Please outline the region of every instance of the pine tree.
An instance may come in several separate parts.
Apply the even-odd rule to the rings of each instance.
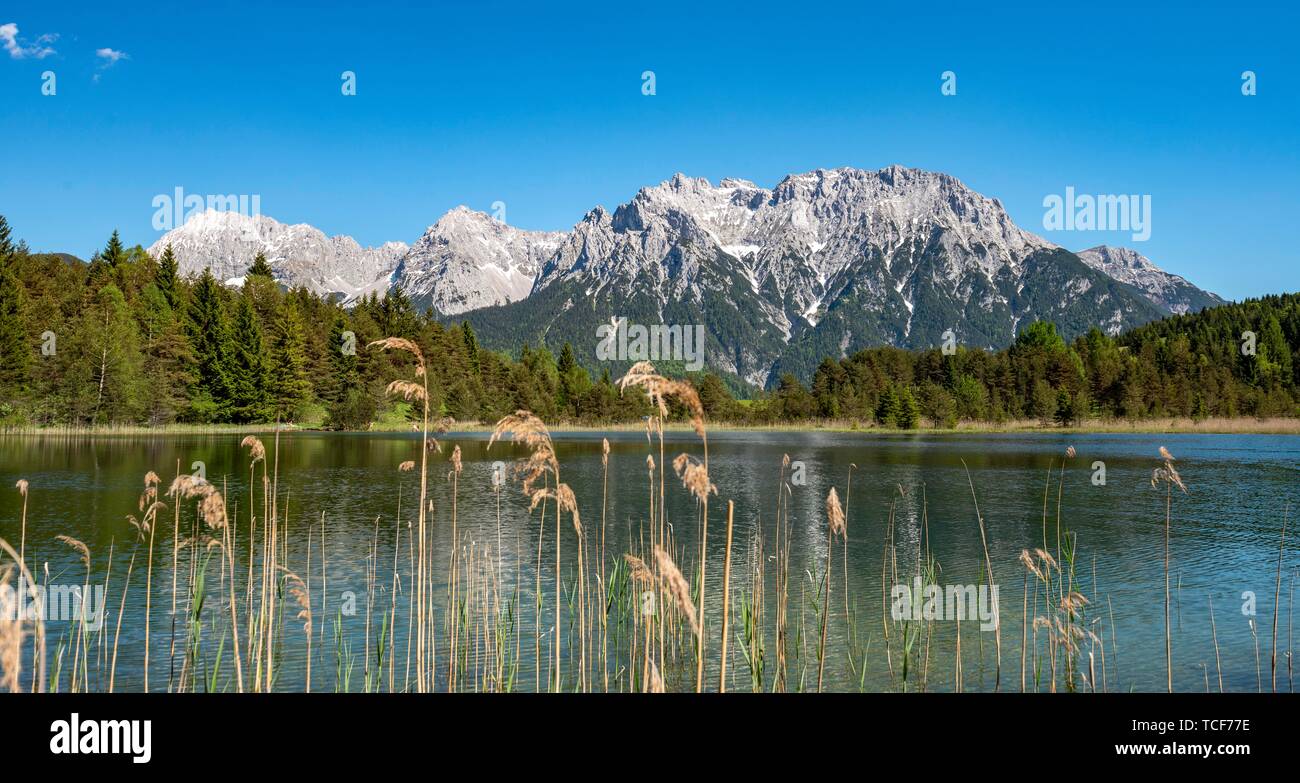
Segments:
[[[0,216],[0,419],[6,414],[2,406],[10,405],[23,395],[29,386],[32,355],[32,349],[28,341],[28,331],[24,293],[14,268],[16,252],[11,237],[11,230],[4,216]]]
[[[791,420],[800,420],[812,417],[815,411],[815,404],[813,398],[793,374],[789,373],[783,373],[779,380],[775,395],[780,413],[784,418]]]
[[[123,295],[116,286],[109,284],[100,289],[72,326],[71,333],[58,354],[63,370],[64,387],[59,391],[68,420],[73,423],[98,425],[139,421],[144,412],[145,402],[142,362],[138,332]]]
[[[565,341],[557,365],[558,377],[557,400],[557,409],[566,414],[576,415],[578,403],[591,387],[590,377],[585,369],[579,366],[570,344]]]
[[[920,418],[919,408],[914,396],[908,387],[904,386],[898,390],[898,403],[897,426],[902,429],[911,429],[916,427]]]
[[[398,336],[410,338],[415,335],[417,318],[410,300],[400,287],[393,287],[378,303],[378,313],[374,316],[384,336]]]
[[[1042,379],[1038,379],[1034,382],[1031,400],[1031,414],[1037,418],[1045,425],[1051,424],[1056,413],[1057,403],[1057,397],[1049,383]]]
[[[297,418],[312,396],[312,385],[307,370],[307,359],[303,329],[300,316],[292,299],[288,299],[282,305],[271,330],[271,336],[268,390],[271,416],[278,421],[291,421]]]
[[[327,409],[326,426],[335,429],[366,429],[376,416],[378,395],[370,393],[363,379],[366,374],[360,360],[364,354],[343,350],[356,346],[348,344],[354,341],[357,346],[361,343],[360,336],[354,332],[351,340],[347,340],[348,323],[341,312],[336,315],[330,336],[328,349],[330,376],[328,390],[332,400]]]
[[[140,293],[139,314],[144,362],[145,393],[148,419],[151,424],[166,424],[186,416],[191,388],[195,381],[193,372],[194,360],[182,323],[168,304],[166,296],[156,284],[150,284]]]
[[[1053,416],[1053,420],[1060,426],[1067,427],[1074,423],[1077,417],[1077,412],[1074,400],[1066,389],[1062,389],[1057,392],[1055,410]]]
[[[355,333],[348,329],[344,314],[340,311],[336,314],[331,326],[328,342],[328,352],[330,379],[324,396],[329,402],[337,403],[343,399],[348,389],[355,388],[360,381],[357,352],[357,338]]]
[[[707,418],[716,421],[731,421],[735,416],[735,401],[719,376],[713,373],[708,373],[695,384],[698,392],[703,409]]]
[[[467,320],[462,322],[462,337],[468,359],[476,375],[480,372],[479,357],[479,349],[476,335],[470,323]]]
[[[167,244],[160,259],[155,279],[155,283],[166,300],[167,305],[173,313],[179,312],[180,295],[178,289],[178,263],[171,244]]]
[[[268,390],[269,378],[263,334],[257,322],[251,302],[247,296],[240,296],[230,328],[230,374],[232,395],[229,414],[232,421],[242,423],[262,421],[273,418]]]
[[[273,271],[268,262],[264,253],[260,251],[255,256],[253,263],[248,269],[246,273],[246,277],[260,276],[268,278],[273,278]]]
[[[187,330],[198,371],[198,381],[191,399],[191,408],[197,421],[222,421],[228,419],[233,395],[231,372],[231,347],[228,321],[221,300],[220,289],[210,270],[206,268],[195,286],[188,310]]]
[[[900,403],[899,396],[893,384],[885,387],[880,397],[875,414],[876,421],[883,426],[896,426],[900,411]]]
[[[103,260],[110,268],[115,269],[126,257],[126,252],[120,238],[119,233],[115,228],[105,248],[100,255]]]
[[[99,290],[107,284],[116,282],[118,265],[126,259],[126,252],[120,239],[118,231],[114,231],[104,249],[93,254],[87,268],[86,287],[83,306],[89,306]]]

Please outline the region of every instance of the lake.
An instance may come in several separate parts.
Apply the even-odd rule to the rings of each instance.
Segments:
[[[718,494],[709,499],[706,554],[704,687],[718,689],[728,501],[734,502],[727,690],[815,690],[820,672],[825,690],[1020,690],[1023,642],[1027,689],[1165,690],[1165,485],[1151,486],[1160,445],[1171,451],[1188,492],[1172,488],[1169,581],[1173,688],[1186,691],[1270,689],[1280,537],[1300,466],[1300,437],[1263,435],[961,434],[876,435],[865,432],[709,432],[709,467]],[[115,691],[144,687],[146,551],[132,524],[147,471],[159,473],[164,493],[175,475],[199,470],[224,494],[234,539],[229,558],[221,554],[222,533],[195,527],[192,501],[182,501],[182,533],[200,545],[179,547],[177,615],[172,615],[173,501],[159,515],[153,541],[149,689],[235,689],[226,566],[233,565],[244,678],[255,676],[245,581],[248,577],[249,457],[237,434],[0,438],[0,536],[19,549],[23,500],[14,483],[27,479],[26,558],[40,582],[70,586],[87,581],[80,556],[59,534],[85,542],[100,585],[111,562],[101,631],[91,630],[79,657],[75,623],[50,620],[47,665],[66,691],[77,657],[81,689],[106,690],[125,574],[133,570],[117,641]],[[291,433],[261,435],[278,474],[280,520],[278,565],[302,578],[313,609],[312,690],[361,689],[394,690],[416,688],[408,648],[413,540],[419,487],[419,433]],[[430,461],[429,586],[432,685],[437,688],[534,690],[552,688],[556,530],[553,504],[542,528],[514,476],[497,496],[493,462],[521,459],[526,450],[509,442],[488,446],[486,433],[447,433]],[[578,596],[577,538],[567,514],[560,534],[562,688],[640,690],[647,664],[639,640],[643,603],[673,599],[628,582],[622,554],[635,551],[651,562],[649,504],[658,504],[658,475],[649,483],[645,457],[664,462],[643,432],[612,432],[606,489],[600,433],[554,434],[562,480],[573,488],[585,536],[586,587]],[[899,605],[895,585],[913,586],[922,569],[943,592],[950,585],[977,595],[992,567],[1002,660],[998,676],[998,635],[977,616],[891,616]],[[307,646],[287,584],[270,650],[274,690],[299,691],[306,687]],[[675,561],[690,582],[699,571],[700,514],[695,500],[670,471],[664,496]],[[650,644],[667,690],[694,690],[696,671],[690,625],[674,610],[665,641]],[[1288,539],[1277,620],[1277,688],[1290,691],[1291,605],[1297,560]],[[833,538],[824,666],[818,658],[828,545],[826,499],[832,486],[846,506],[847,544]],[[461,580],[451,585],[453,487],[447,458],[458,445],[464,458],[454,497]],[[1023,550],[1045,549],[1062,567],[1044,581],[1020,563]],[[665,433],[667,461],[682,452],[704,456],[693,432]],[[616,587],[602,654],[597,577]],[[451,667],[447,605],[458,606],[456,667]],[[754,580],[761,579],[763,613],[747,624],[741,606],[752,606]],[[202,575],[206,600],[194,618],[187,586]],[[779,590],[778,509],[788,567],[786,588]],[[785,662],[778,660],[776,623],[785,595]],[[762,677],[745,656],[763,645]],[[260,485],[252,502],[260,521],[263,499]],[[580,605],[589,619],[584,649]],[[251,559],[261,569],[262,538]]]

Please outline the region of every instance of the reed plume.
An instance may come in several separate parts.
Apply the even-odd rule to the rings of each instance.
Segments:
[[[15,482],[15,487],[23,498],[23,507],[21,517],[20,545],[19,549],[18,558],[20,562],[24,560],[25,556],[26,521],[29,484],[28,480],[24,479],[20,479]]]
[[[674,458],[672,465],[683,485],[698,501],[705,502],[709,494],[717,495],[717,486],[711,483],[707,470],[703,463],[688,454],[683,453]]]
[[[690,594],[690,587],[671,557],[662,547],[656,546],[655,555],[661,578],[668,592],[684,615],[692,632],[698,636],[701,630],[697,618],[695,607]]]
[[[571,512],[575,532],[579,534],[579,568],[582,569],[582,555],[581,530],[576,501],[571,489],[561,481],[558,461],[550,434],[542,420],[527,410],[521,409],[498,420],[489,439],[488,448],[508,433],[513,441],[523,444],[530,452],[517,471],[522,477],[522,490],[530,499],[530,510],[544,499],[556,499],[555,650],[555,687],[558,692],[562,685],[561,624],[562,592],[561,565],[561,526],[562,510]],[[538,481],[546,479],[548,475],[554,479],[554,490],[550,489],[550,482],[545,480],[542,488],[533,488]]]
[[[1172,650],[1170,620],[1170,584],[1169,580],[1170,562],[1170,536],[1172,489],[1175,485],[1186,495],[1187,488],[1173,464],[1175,459],[1165,446],[1160,446],[1158,452],[1164,463],[1153,470],[1151,484],[1154,489],[1163,483],[1166,489],[1166,513],[1164,542],[1165,590],[1164,614],[1165,626],[1165,639],[1167,666],[1167,691],[1172,693]]]
[[[47,685],[46,670],[46,644],[44,611],[37,584],[25,562],[6,540],[0,537],[0,551],[8,555],[16,564],[19,574],[19,585],[24,585],[37,611],[33,624],[35,628],[33,654],[34,667],[33,690],[44,694]],[[14,613],[18,625],[8,627],[5,632],[8,643],[13,644],[16,640],[21,650],[22,618],[20,614]],[[17,668],[21,663],[21,651],[12,668],[3,668],[6,677],[11,670],[16,684],[18,675]],[[16,608],[22,605],[22,589],[13,592]]]
[[[310,590],[301,578],[283,566],[279,567],[285,574],[285,589],[299,607],[296,619],[303,621],[303,628],[307,644],[306,659],[306,691],[311,692],[312,638],[313,618],[310,594]]]
[[[636,583],[651,583],[654,579],[653,573],[642,559],[630,554],[624,554],[624,559],[629,567],[629,578]]]
[[[426,526],[428,507],[428,453],[430,446],[430,413],[427,366],[424,354],[416,342],[400,337],[390,336],[367,344],[367,348],[401,351],[411,355],[415,363],[414,374],[420,381],[419,385],[409,381],[397,380],[389,384],[388,393],[401,393],[407,401],[417,399],[422,403],[420,479],[420,491],[418,509],[418,530],[416,582],[415,596],[419,610],[416,615],[417,625],[417,689],[424,693],[430,684],[425,663],[425,651],[428,644],[427,595],[427,536]],[[437,442],[435,438],[432,443],[437,447]],[[433,651],[436,656],[436,644]]]
[[[240,446],[242,448],[246,447],[250,449],[250,463],[256,463],[265,459],[266,453],[264,445],[260,439],[253,435],[248,435],[241,441]],[[151,471],[149,475],[153,475]],[[154,478],[157,478],[155,474]]]
[[[85,567],[89,571],[91,567],[91,558],[89,550],[86,544],[81,541],[66,535],[57,535],[56,539],[74,549],[79,555],[80,559]]]
[[[0,687],[7,688],[12,694],[20,691],[21,652],[24,636],[23,623],[24,619],[23,604],[24,600],[21,591],[15,591],[10,586],[10,580],[15,569],[11,565],[0,571]]]
[[[827,539],[827,554],[822,605],[822,617],[819,647],[818,692],[822,692],[825,660],[825,649],[830,609],[830,592],[833,557],[833,540],[836,535],[845,536],[847,529],[845,517],[836,489],[832,487],[828,493],[825,504],[828,522]]]

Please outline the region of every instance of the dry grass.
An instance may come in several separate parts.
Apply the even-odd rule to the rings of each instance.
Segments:
[[[655,558],[659,568],[661,578],[669,594],[674,600],[678,609],[683,613],[692,632],[697,636],[701,633],[689,585],[670,555],[661,547],[656,547],[655,552]]]
[[[305,664],[305,688],[356,688],[349,672],[356,663],[367,691],[508,691],[518,688],[522,644],[535,645],[536,690],[702,691],[706,664],[724,691],[748,665],[753,691],[819,690],[888,670],[887,688],[930,690],[932,624],[910,624],[889,617],[885,594],[890,583],[903,583],[915,548],[915,575],[934,585],[940,564],[931,555],[923,488],[898,487],[883,518],[881,638],[858,648],[854,617],[878,597],[855,602],[849,592],[849,486],[827,488],[825,558],[796,525],[820,523],[799,519],[785,456],[775,494],[775,521],[741,517],[739,534],[751,537],[735,564],[742,569],[733,603],[734,502],[728,501],[721,595],[710,597],[706,578],[709,499],[726,493],[709,475],[708,430],[693,387],[658,375],[648,363],[619,381],[649,394],[657,413],[644,423],[646,486],[638,476],[633,491],[647,493],[645,510],[608,507],[610,472],[618,471],[608,440],[601,440],[601,519],[598,539],[592,510],[585,527],[577,493],[561,478],[562,467],[548,425],[523,409],[496,422],[488,445],[509,439],[523,447],[515,468],[522,494],[514,507],[537,514],[540,525],[514,531],[519,538],[537,535],[535,580],[520,578],[532,564],[503,556],[502,487],[495,484],[496,550],[492,542],[461,532],[460,491],[471,491],[472,467],[459,444],[444,451],[435,437],[454,423],[430,416],[420,346],[395,338],[373,344],[404,353],[414,364],[414,380],[394,380],[388,392],[425,403],[420,456],[397,465],[422,476],[416,511],[408,487],[398,494],[391,553],[382,559],[377,517],[364,560],[364,636],[325,612],[325,515],[314,525],[290,527],[275,469],[281,444],[268,448],[256,434],[238,442],[248,451],[247,500],[237,482],[229,488],[178,472],[164,493],[157,473],[146,474],[132,525],[131,551],[111,640],[76,630],[54,660],[72,664],[52,679],[20,677],[29,648],[32,662],[44,662],[43,630],[32,623],[0,621],[0,688],[102,689],[91,662],[106,661],[108,691],[115,689],[119,641],[127,606],[143,604],[145,689],[169,661],[154,661],[149,640],[166,629],[155,628],[152,584],[155,542],[162,543],[161,566],[171,568],[175,631],[167,690],[286,690],[285,667]],[[1063,524],[1064,473],[1075,455],[1067,450],[1058,478],[1050,474],[1044,493],[1042,546],[1021,550],[1022,599],[1021,690],[1107,690],[1108,659],[1119,677],[1113,615],[1107,656],[1095,574],[1087,597],[1075,579],[1076,538]],[[984,638],[958,627],[951,672],[936,672],[937,688],[966,689],[968,657],[1001,680],[1001,633],[993,657]],[[1172,488],[1189,491],[1168,449],[1161,448],[1151,482],[1166,489],[1165,606],[1167,683],[1172,690],[1170,534]],[[663,434],[669,401],[681,402],[705,448],[701,455],[664,456]],[[1290,633],[1279,639],[1281,582],[1286,552],[1286,514],[1278,544],[1271,657],[1274,690],[1280,655],[1290,670]],[[829,650],[830,626],[841,621],[832,567],[840,544],[844,573],[843,636],[848,639],[848,657]],[[428,461],[444,458],[450,503],[434,508],[427,485]],[[973,479],[969,489],[983,548],[981,583],[998,583]],[[96,580],[90,548],[71,536],[58,536],[85,569],[85,586]],[[1047,531],[1049,481],[1058,479],[1058,527],[1054,552]],[[19,551],[0,545],[17,567],[0,562],[0,584],[10,585],[27,567]],[[628,524],[629,552],[606,552],[607,526]],[[554,536],[553,591],[543,594],[543,537]],[[721,644],[707,651],[707,621],[721,616]],[[434,547],[433,527],[449,522],[451,547]],[[143,597],[135,575],[137,553],[148,560]],[[25,535],[26,501],[37,489],[20,480]],[[519,617],[530,599],[533,628],[519,628]],[[674,509],[670,512],[664,482],[671,466]],[[334,645],[316,643],[333,619]],[[405,662],[398,662],[396,637],[407,644]],[[764,601],[776,598],[776,614],[765,615]],[[158,525],[168,500],[172,524]],[[920,502],[919,517],[906,515],[908,504]],[[728,661],[733,642],[745,660]],[[1218,661],[1216,619],[1209,616]],[[313,601],[312,581],[320,582],[320,600]]]

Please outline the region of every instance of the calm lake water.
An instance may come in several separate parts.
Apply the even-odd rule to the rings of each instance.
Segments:
[[[1171,538],[1173,680],[1177,690],[1217,689],[1220,670],[1227,690],[1269,689],[1280,528],[1300,474],[1300,437],[1253,435],[1104,435],[1060,434],[884,436],[855,433],[711,432],[710,462],[719,497],[711,501],[707,554],[708,687],[716,689],[727,501],[734,500],[733,597],[747,590],[760,534],[767,557],[773,546],[782,454],[801,464],[803,484],[790,486],[789,689],[816,689],[818,625],[814,605],[827,555],[825,497],[832,486],[848,501],[848,591],[857,620],[855,644],[845,621],[841,543],[835,542],[825,676],[827,690],[901,690],[901,625],[893,624],[887,655],[881,574],[892,504],[898,580],[910,584],[919,552],[927,545],[941,568],[940,585],[985,583],[981,535],[963,460],[974,484],[1000,599],[1003,690],[1019,690],[1025,568],[1017,561],[1022,550],[1044,545],[1044,489],[1053,465],[1047,515],[1048,547],[1055,554],[1059,469],[1067,446],[1075,447],[1060,489],[1061,526],[1077,535],[1074,587],[1091,601],[1086,618],[1105,644],[1084,644],[1084,668],[1091,650],[1098,690],[1164,690],[1164,490],[1150,486],[1162,444],[1175,455],[1189,494],[1174,493]],[[106,622],[111,634],[135,534],[129,523],[147,470],[162,475],[164,491],[175,473],[201,461],[246,532],[249,460],[236,435],[62,438],[0,438],[0,536],[18,547],[22,500],[13,483],[28,479],[27,560],[53,583],[80,584],[84,573],[76,553],[55,538],[66,534],[87,543],[100,581],[113,550]],[[357,658],[350,688],[361,689],[368,565],[372,546],[378,547],[377,604],[387,608],[396,535],[412,519],[420,475],[396,470],[399,462],[418,458],[419,434],[283,434],[278,457],[280,487],[289,518],[288,567],[303,576],[308,571],[306,529],[313,527],[312,601],[320,600],[320,525],[325,526],[325,608],[317,604],[313,690],[337,688],[335,621],[350,592],[358,597],[358,614],[342,616],[340,631]],[[554,594],[554,514],[539,544],[537,520],[514,482],[501,495],[501,525],[491,481],[493,461],[518,459],[524,452],[508,443],[487,448],[487,435],[451,433],[431,465],[435,585],[444,585],[451,537],[446,455],[459,444],[465,461],[457,502],[461,542],[501,560],[503,595],[519,594],[519,691],[535,688],[534,635],[550,639]],[[612,560],[645,540],[647,509],[646,438],[634,432],[612,434],[605,544]],[[601,434],[555,435],[563,478],[574,488],[588,535],[601,528]],[[151,690],[165,690],[172,668],[170,509],[155,548]],[[953,690],[958,623],[942,619],[916,644],[909,689],[924,664],[928,690]],[[141,688],[144,636],[141,559],[122,623],[117,690]],[[995,635],[970,618],[960,624],[964,690],[992,690],[995,676]],[[684,551],[696,551],[699,524],[694,502],[670,474],[667,492],[668,518]],[[1289,691],[1290,604],[1297,560],[1288,541],[1278,621],[1278,688]],[[288,618],[276,690],[302,690],[306,670],[300,625]],[[774,562],[766,562],[766,690],[776,669]],[[751,673],[732,638],[727,689],[749,690]],[[695,667],[689,660],[664,674],[670,690],[692,687]],[[701,453],[697,437],[668,432],[667,454]],[[613,687],[626,687],[627,655],[611,656]],[[534,587],[540,579],[544,600],[540,628],[534,628]],[[69,624],[51,623],[51,669],[57,641],[69,635]],[[571,569],[575,537],[566,524],[562,554]],[[398,619],[395,656],[404,656],[406,624]],[[1047,687],[1046,641],[1040,638],[1041,689]],[[220,634],[222,606],[212,602],[212,631]],[[1094,484],[1096,462],[1104,462],[1105,485]],[[97,661],[91,667],[91,688],[102,686]],[[1029,650],[1029,688],[1034,688],[1034,652]],[[1209,618],[1213,599],[1218,665]],[[219,639],[205,638],[205,650],[213,656]],[[218,582],[220,568],[214,559],[208,580]],[[1030,576],[1030,616],[1038,599]]]

